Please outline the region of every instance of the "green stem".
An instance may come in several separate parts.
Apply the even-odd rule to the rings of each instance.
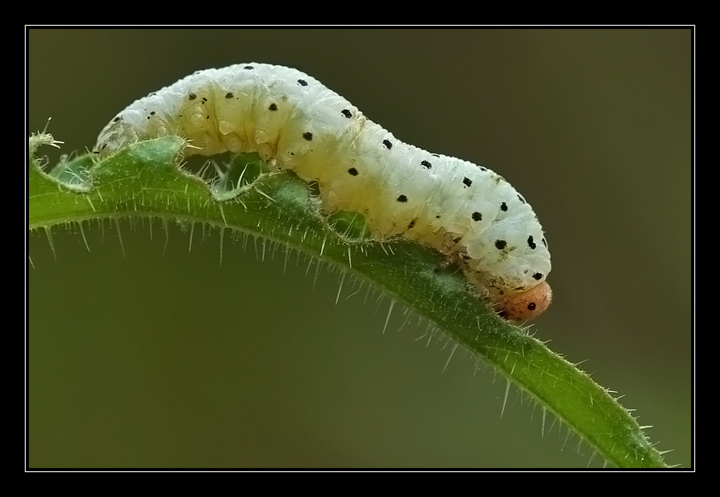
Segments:
[[[441,269],[444,258],[434,251],[403,240],[382,243],[344,236],[318,213],[309,185],[289,173],[261,173],[244,186],[217,184],[212,188],[196,176],[183,171],[176,166],[185,143],[179,137],[169,137],[138,143],[95,165],[89,155],[55,166],[47,175],[33,158],[38,145],[53,144],[49,134],[30,137],[29,194],[29,230],[38,230],[96,219],[138,217],[195,223],[252,234],[278,242],[334,264],[348,273],[363,277],[391,297],[431,322],[443,333],[484,360],[562,421],[603,456],[609,463],[619,467],[663,468],[667,466],[635,420],[610,394],[587,375],[519,327],[504,320],[467,290],[462,276]]]

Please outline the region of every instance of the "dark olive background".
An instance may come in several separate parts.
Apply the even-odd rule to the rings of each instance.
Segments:
[[[686,29],[232,29],[30,29],[28,51],[29,132],[48,127],[68,152],[92,146],[101,127],[127,104],[196,70],[252,61],[287,65],[305,71],[350,100],[369,117],[405,141],[429,150],[483,163],[505,176],[532,204],[543,223],[552,252],[555,302],[532,331],[573,362],[580,361],[601,385],[619,392],[660,449],[675,449],[666,460],[686,467],[692,465],[691,186],[691,32]],[[90,253],[77,230],[55,232],[56,262],[44,234],[30,234],[29,305],[29,462],[32,467],[577,467],[603,463],[548,416],[543,434],[542,411],[513,389],[501,419],[505,381],[459,351],[443,371],[452,347],[423,338],[427,325],[414,318],[399,331],[405,316],[396,309],[386,333],[381,333],[389,302],[363,290],[346,283],[336,306],[339,274],[309,269],[306,258],[293,253],[285,269],[283,250],[267,247],[265,260],[260,262],[261,244],[224,241],[222,265],[217,231],[196,237],[188,254],[189,234],[173,226],[167,245],[161,224],[142,221],[120,225],[126,256],[122,254],[115,225],[85,224]]]

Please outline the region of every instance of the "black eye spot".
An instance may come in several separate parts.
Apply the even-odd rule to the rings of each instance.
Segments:
[[[507,245],[507,242],[504,240],[496,240],[495,243],[496,248],[500,250],[504,249]]]
[[[529,236],[528,241],[527,239],[528,245],[531,249],[535,249],[536,247],[536,245],[533,240],[533,235]]]
[[[534,279],[539,281],[540,280],[543,278],[543,274],[541,273],[536,273],[532,275]]]
[[[472,216],[473,221],[481,221],[482,219],[482,214],[479,212],[473,212],[471,218]]]
[[[271,111],[277,111],[278,108],[276,104],[274,103],[273,103],[269,105],[268,109]]]
[[[343,109],[341,112],[343,116],[347,118],[351,118],[352,117],[352,113],[347,109]]]
[[[248,69],[249,70],[254,69],[254,66],[250,65],[246,65],[248,66],[244,66],[244,69]]]
[[[121,120],[121,118],[122,117],[118,116],[113,120],[113,122],[117,122]]]
[[[392,144],[389,140],[385,139],[384,141],[383,139],[383,144],[388,148],[386,149],[390,149],[392,148]]]
[[[463,184],[467,187],[471,186],[473,181],[466,177],[464,177],[463,180]]]
[[[423,160],[422,162],[421,160],[421,165],[426,168],[429,169],[431,169],[432,165],[431,163],[425,160]]]
[[[407,197],[403,194],[401,194],[401,195],[397,197],[397,201],[402,203],[407,202]]]
[[[353,176],[357,176],[359,174],[356,168],[353,167],[353,168],[348,169],[348,173]]]
[[[503,212],[506,212],[508,209],[507,204],[504,202],[503,201],[500,207]]]
[[[188,97],[189,100],[191,101],[197,98],[197,95],[193,93],[190,93]]]
[[[234,98],[234,96],[232,92],[227,92],[229,93],[226,93],[225,97],[226,99],[230,99]]]
[[[312,140],[313,136],[314,135],[310,132],[306,132],[302,135],[305,140],[310,141]]]
[[[533,311],[536,309],[536,303],[532,302],[528,304],[527,307],[528,310]]]
[[[304,79],[300,79],[296,81],[302,86],[308,86],[308,85],[307,81],[303,80]]]
[[[416,220],[412,220],[408,225],[407,229],[411,229],[415,226]]]

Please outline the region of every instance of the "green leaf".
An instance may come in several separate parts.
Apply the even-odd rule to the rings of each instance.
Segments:
[[[401,239],[383,243],[366,239],[362,218],[353,213],[337,213],[327,219],[320,214],[310,185],[291,174],[271,172],[256,155],[239,156],[220,168],[219,178],[210,184],[177,166],[185,144],[180,137],[166,137],[137,143],[100,162],[87,155],[68,161],[63,160],[48,172],[43,171],[34,156],[38,146],[56,144],[49,134],[31,136],[28,191],[29,199],[28,226],[30,230],[46,230],[91,219],[154,218],[248,233],[283,244],[335,265],[347,273],[365,279],[391,298],[429,321],[456,344],[469,350],[504,376],[586,441],[612,465],[630,468],[666,468],[660,452],[653,447],[633,417],[602,387],[598,385],[585,373],[527,333],[525,329],[504,320],[467,290],[464,279],[450,268],[444,269],[444,256],[427,248]]]

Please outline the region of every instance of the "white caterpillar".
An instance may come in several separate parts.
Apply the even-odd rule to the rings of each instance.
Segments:
[[[135,141],[166,135],[180,135],[192,142],[185,154],[213,155],[225,152],[243,153],[256,152],[280,169],[292,169],[301,179],[318,182],[323,209],[327,213],[343,210],[363,213],[373,237],[382,241],[397,235],[430,246],[460,265],[469,281],[510,320],[526,320],[544,311],[551,301],[551,290],[545,280],[551,268],[550,256],[541,226],[530,205],[507,181],[489,169],[452,157],[434,154],[399,141],[392,134],[365,117],[357,108],[310,76],[288,67],[253,63],[199,71],[163,89],[138,100],[117,115],[100,133],[95,150],[102,158]]]

